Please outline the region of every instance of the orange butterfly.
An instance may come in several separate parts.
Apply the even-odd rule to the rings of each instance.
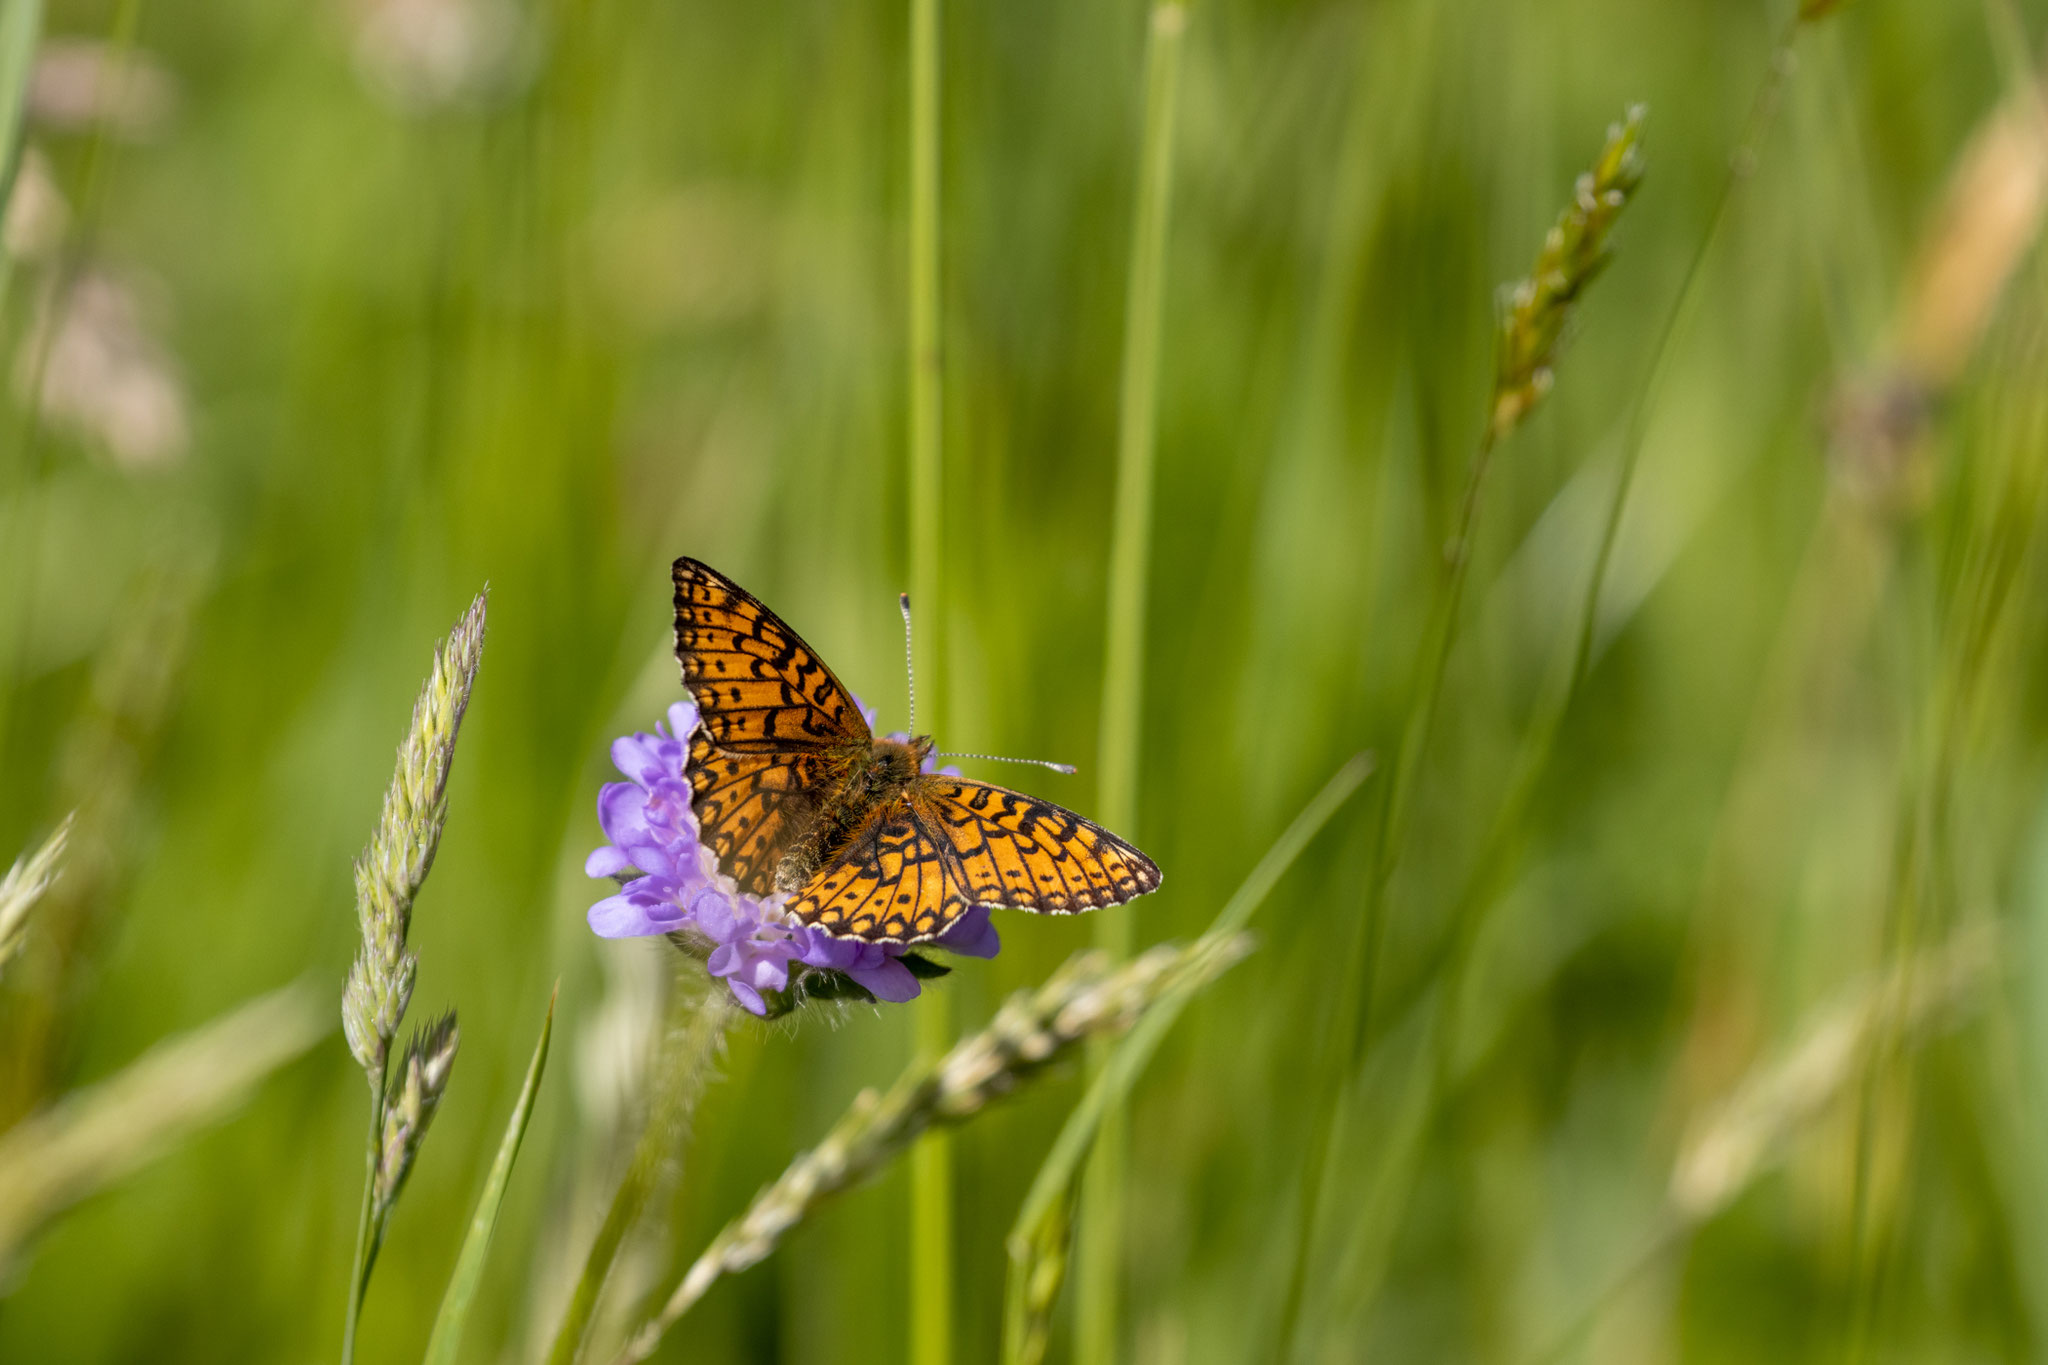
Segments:
[[[889,944],[931,941],[977,904],[1067,914],[1126,902],[1159,886],[1162,874],[1147,856],[1120,838],[1056,804],[988,784],[920,771],[935,742],[925,735],[904,742],[874,736],[848,691],[797,634],[741,587],[694,559],[674,563],[677,656],[700,713],[686,768],[702,837],[743,891],[753,894],[789,893],[788,911],[833,936]]]

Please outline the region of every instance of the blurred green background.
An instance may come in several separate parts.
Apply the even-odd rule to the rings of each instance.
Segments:
[[[2048,425],[2048,294],[2031,252],[2048,139],[2035,130],[1945,217],[1943,188],[1984,120],[2027,103],[2041,4],[1854,0],[1804,26],[1656,386],[1589,674],[1524,805],[1503,806],[1571,640],[1630,418],[1789,12],[1725,0],[1196,0],[1186,32],[1167,281],[1138,841],[1169,876],[1132,914],[1140,943],[1198,932],[1290,817],[1352,752],[1397,746],[1488,386],[1496,287],[1523,274],[1610,121],[1647,102],[1648,178],[1576,323],[1549,402],[1496,456],[1444,702],[1417,784],[1358,1065],[1333,1029],[1385,776],[1344,811],[1256,919],[1262,949],[1195,1004],[1144,1081],[1131,1114],[1124,1357],[1143,1363],[1272,1359],[1300,1259],[1299,1360],[2032,1360],[2048,1344],[2048,751],[2047,596],[2034,512]],[[340,987],[356,941],[350,879],[433,643],[488,580],[490,637],[454,775],[447,841],[416,915],[417,1013],[459,1007],[463,1052],[369,1293],[364,1359],[417,1354],[556,977],[557,1048],[494,1249],[469,1359],[542,1353],[623,1153],[621,1120],[669,950],[593,940],[582,920],[608,738],[651,725],[680,690],[669,655],[668,561],[688,552],[734,575],[802,631],[891,728],[903,722],[897,590],[907,586],[905,6],[552,0],[52,1],[8,234],[0,527],[0,862],[80,807],[73,868],[0,987],[0,1124],[286,979]],[[1092,808],[1124,300],[1147,22],[1141,3],[944,4],[943,18],[943,554],[942,743],[1082,763],[1079,778],[969,770]],[[317,1361],[337,1347],[361,1166],[362,1082],[337,1033],[236,1115],[69,1217],[4,1286],[0,1359]],[[736,1035],[682,1165],[672,1223],[628,1265],[626,1287],[652,1287],[868,1086],[896,1075],[918,1005]],[[667,1361],[885,1362],[907,1350],[907,1180],[900,1169],[805,1225],[769,1263],[720,1285],[666,1345]],[[959,1359],[995,1358],[1006,1229],[1080,1083],[1065,1075],[963,1129],[957,1147]],[[1091,940],[1087,922],[1002,915],[1005,951],[938,988],[963,1029]],[[1301,1185],[1336,1096],[1337,1125],[1307,1231]],[[1905,371],[1929,401],[1863,402]],[[1927,337],[1951,303],[1963,339]]]

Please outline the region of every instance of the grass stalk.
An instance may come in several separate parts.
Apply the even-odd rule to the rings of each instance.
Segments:
[[[598,1301],[615,1262],[677,1154],[695,1106],[709,1080],[732,1013],[731,995],[718,982],[698,991],[677,982],[673,989],[664,1045],[655,1062],[647,1118],[604,1221],[592,1245],[549,1354],[550,1365],[569,1365],[582,1358]]]
[[[1565,718],[1589,674],[1597,646],[1601,595],[1652,413],[1676,340],[1698,294],[1698,286],[1736,190],[1753,175],[1759,147],[1774,119],[1793,67],[1791,46],[1802,23],[1818,16],[1803,9],[1788,25],[1774,45],[1715,200],[1653,347],[1649,367],[1630,413],[1615,480],[1577,620],[1569,670],[1554,682],[1520,745],[1503,800],[1455,911],[1454,942],[1443,956],[1441,969],[1453,979],[1461,975],[1476,926],[1474,916],[1507,868],[1509,843],[1540,783]],[[1408,758],[1412,746],[1427,743],[1454,628],[1469,535],[1494,431],[1490,426],[1480,443],[1461,508],[1461,528],[1451,547],[1451,581],[1444,598],[1450,610],[1432,623],[1431,678],[1404,734],[1395,779],[1383,804],[1369,863],[1375,872],[1366,888],[1367,903],[1359,919],[1361,978],[1358,1002],[1353,1006],[1349,989],[1340,996],[1340,1038],[1354,1039],[1353,1066],[1367,1041],[1389,856],[1396,856],[1414,764]],[[1313,1130],[1301,1195],[1302,1220],[1283,1310],[1280,1360],[1285,1360],[1299,1326],[1320,1192],[1345,1078],[1336,1079],[1326,1105],[1330,1117]]]
[[[1403,852],[1413,791],[1432,737],[1456,640],[1472,557],[1472,543],[1495,450],[1548,395],[1562,334],[1584,292],[1607,263],[1611,230],[1641,180],[1640,106],[1611,128],[1593,168],[1578,179],[1569,205],[1545,238],[1530,276],[1503,293],[1496,335],[1495,374],[1446,556],[1448,574],[1429,619],[1390,784],[1379,808],[1368,851],[1361,905],[1337,993],[1330,1047],[1335,1067],[1324,1088],[1299,1187],[1296,1243],[1282,1305],[1276,1359],[1288,1360],[1298,1333],[1329,1158],[1351,1084],[1370,1041],[1389,886]]]
[[[909,331],[910,579],[920,627],[914,639],[927,681],[924,733],[941,733],[944,612],[941,585],[943,481],[943,356],[941,338],[940,177],[941,165],[940,0],[910,0],[909,205],[908,287]],[[912,1158],[907,1316],[913,1365],[948,1365],[952,1357],[953,1255],[952,1155],[949,1135],[937,1131],[920,1142]],[[951,1043],[950,995],[934,990],[913,1010],[914,1050],[921,1060],[935,1060]]]
[[[352,1365],[363,1301],[372,1262],[372,1227],[376,1182],[385,1105],[385,1078],[380,1065],[379,1073],[369,1077],[371,1093],[369,1124],[365,1145],[365,1168],[349,1282],[349,1293],[345,1311],[344,1337],[341,1354],[341,1365]]]
[[[1157,414],[1157,399],[1179,68],[1188,13],[1180,0],[1157,0],[1150,13],[1137,193],[1133,220],[1120,391],[1115,497],[1106,621],[1097,814],[1110,827],[1129,834],[1136,830]],[[1080,1255],[1086,1270],[1077,1299],[1075,1359],[1081,1365],[1111,1365],[1119,1356],[1118,1312],[1125,1174],[1125,1142],[1121,1112],[1113,1107],[1103,1117],[1080,1210]],[[1098,914],[1094,927],[1097,946],[1120,958],[1129,956],[1137,942],[1131,911]],[[1098,1072],[1108,1058],[1099,1048],[1092,1060]]]

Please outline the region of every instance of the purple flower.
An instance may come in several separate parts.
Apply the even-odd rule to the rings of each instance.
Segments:
[[[905,947],[840,939],[798,922],[786,913],[787,894],[758,897],[741,891],[720,869],[714,852],[702,842],[685,771],[688,738],[699,720],[695,706],[684,700],[669,707],[666,727],[617,739],[610,750],[614,764],[629,781],[603,786],[598,803],[599,820],[609,842],[595,850],[585,863],[591,877],[629,878],[617,893],[591,906],[587,917],[593,932],[608,938],[674,934],[718,976],[746,1009],[763,1017],[795,1007],[788,993],[795,979],[811,971],[839,973],[878,1000],[900,1002],[919,995],[919,979],[903,961]],[[986,908],[976,906],[937,940],[935,945],[966,956],[993,957],[1001,945]]]

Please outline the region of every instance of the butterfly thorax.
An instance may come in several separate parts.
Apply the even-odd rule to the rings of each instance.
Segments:
[[[905,741],[886,737],[874,738],[868,746],[850,747],[842,756],[843,777],[823,804],[807,835],[796,840],[777,866],[776,883],[779,890],[795,890],[832,859],[890,807],[892,801],[916,781],[935,741],[927,735]]]

